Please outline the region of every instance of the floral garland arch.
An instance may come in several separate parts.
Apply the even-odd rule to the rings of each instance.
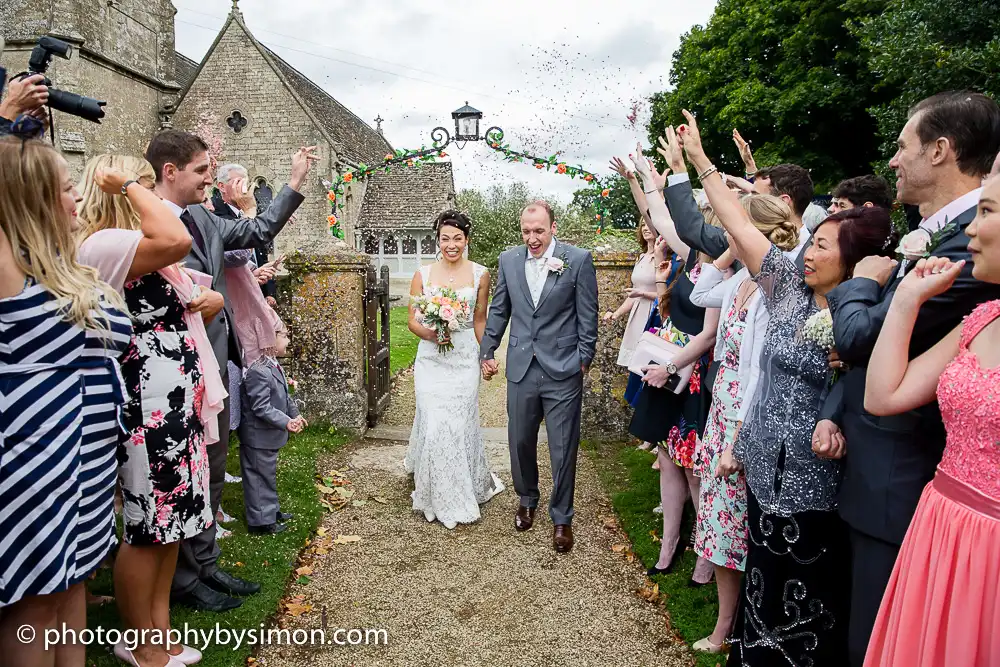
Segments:
[[[334,182],[323,181],[328,188],[327,198],[333,208],[327,219],[330,235],[343,240],[344,234],[338,215],[344,208],[344,188],[352,182],[366,179],[378,171],[388,174],[396,164],[420,169],[425,163],[431,163],[448,156],[444,149],[452,140],[443,128],[436,128],[432,135],[434,142],[430,148],[423,146],[415,150],[399,150],[386,154],[381,164],[375,165],[360,164],[338,175]],[[512,150],[508,144],[503,143],[504,131],[495,127],[486,131],[485,140],[488,147],[504,156],[506,162],[531,164],[538,170],[554,171],[560,175],[565,175],[573,179],[580,178],[592,186],[596,200],[602,203],[595,215],[598,234],[602,233],[604,221],[610,215],[606,201],[610,194],[609,190],[602,188],[596,175],[579,165],[570,165],[558,159],[558,153],[548,157],[541,157]]]

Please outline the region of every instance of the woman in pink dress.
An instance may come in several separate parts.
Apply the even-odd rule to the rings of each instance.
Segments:
[[[617,361],[618,366],[627,367],[633,355],[636,346],[644,330],[644,326],[650,315],[653,304],[657,297],[656,286],[656,267],[654,263],[653,245],[656,239],[656,233],[642,219],[636,230],[636,237],[643,251],[636,263],[631,276],[632,287],[628,290],[625,300],[615,312],[608,311],[604,316],[604,322],[616,320],[627,314],[628,318]]]
[[[903,413],[933,401],[936,394],[947,431],[946,449],[934,480],[925,488],[885,593],[867,653],[864,667],[937,667],[947,665],[984,667],[1000,665],[1000,300],[981,304],[964,322],[928,352],[909,362],[907,356],[910,337],[921,304],[950,288],[964,263],[934,257],[920,261],[897,288],[868,369],[865,408],[878,416]],[[984,188],[976,218],[967,229],[976,280],[1000,284],[1000,178],[993,178]]]

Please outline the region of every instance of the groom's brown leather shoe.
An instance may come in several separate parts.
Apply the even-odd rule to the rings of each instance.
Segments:
[[[563,553],[569,552],[573,548],[574,541],[572,529],[570,525],[557,525],[554,527],[553,540],[553,544],[556,552]]]
[[[517,531],[522,532],[528,530],[532,527],[536,509],[523,506],[519,506],[518,510],[515,516],[515,527]]]

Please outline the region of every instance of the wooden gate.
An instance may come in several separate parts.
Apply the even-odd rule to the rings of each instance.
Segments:
[[[368,398],[368,407],[367,420],[369,427],[374,427],[389,404],[390,396],[390,330],[389,307],[389,266],[382,266],[378,278],[374,267],[369,265],[366,274],[364,296],[364,305],[366,336],[366,386]]]

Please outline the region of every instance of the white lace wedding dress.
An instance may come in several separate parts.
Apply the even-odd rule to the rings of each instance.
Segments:
[[[413,510],[423,512],[428,521],[438,520],[450,530],[460,523],[476,522],[480,517],[480,506],[505,488],[490,470],[482,436],[478,403],[480,380],[479,344],[470,322],[469,327],[452,333],[454,349],[444,354],[438,352],[436,343],[420,340],[414,368],[416,412],[404,465],[407,471],[413,474],[415,489],[412,494]],[[474,286],[456,290],[459,296],[470,300],[474,310],[480,280],[486,268],[474,263]],[[425,294],[430,288],[430,266],[423,266],[421,272]]]

